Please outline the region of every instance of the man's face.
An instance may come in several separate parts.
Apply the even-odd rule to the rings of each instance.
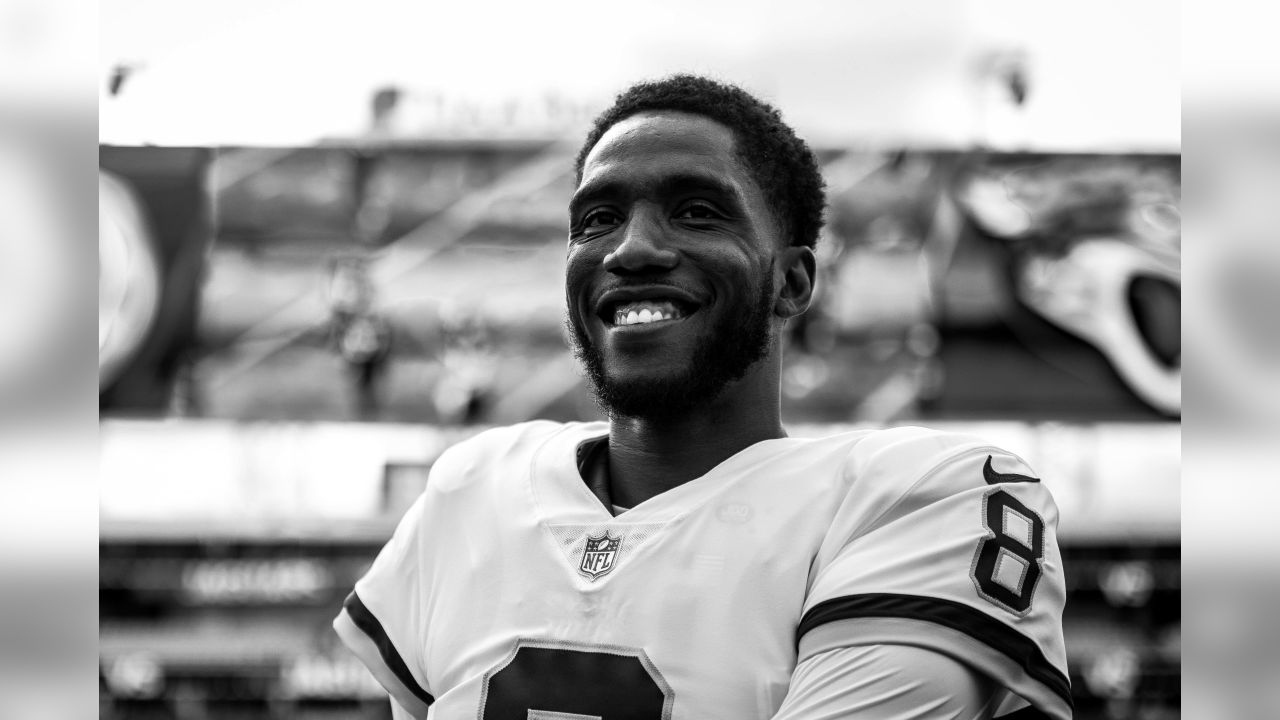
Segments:
[[[581,183],[571,203],[567,279],[568,323],[576,354],[584,364],[597,396],[609,411],[627,416],[648,417],[676,415],[717,397],[727,384],[742,377],[750,366],[769,354],[775,293],[773,274],[774,256],[781,247],[777,227],[760,189],[736,155],[732,131],[709,119],[684,113],[666,112],[635,115],[611,127],[586,157]]]

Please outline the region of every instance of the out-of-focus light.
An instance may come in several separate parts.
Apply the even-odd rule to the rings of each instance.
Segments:
[[[1115,648],[1100,655],[1091,662],[1085,673],[1087,683],[1091,692],[1098,696],[1115,699],[1126,699],[1132,697],[1140,676],[1140,661],[1136,653],[1127,648]]]
[[[104,674],[107,687],[113,696],[134,699],[147,699],[159,697],[164,689],[165,680],[162,667],[154,658],[145,654],[135,654],[120,658],[109,664]]]
[[[1154,576],[1149,564],[1142,562],[1115,563],[1104,569],[1100,581],[1100,586],[1109,603],[1117,607],[1140,607],[1148,601],[1154,588]]]

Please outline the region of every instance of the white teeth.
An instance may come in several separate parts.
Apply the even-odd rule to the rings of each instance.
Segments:
[[[625,304],[618,307],[614,314],[614,324],[618,326],[624,326],[657,322],[677,319],[681,317],[671,301],[640,301]]]

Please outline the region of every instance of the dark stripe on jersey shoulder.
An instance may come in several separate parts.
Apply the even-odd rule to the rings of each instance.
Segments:
[[[417,683],[405,662],[395,648],[380,622],[363,603],[353,590],[344,601],[344,607],[356,626],[372,640],[385,664],[409,691],[428,706],[434,703],[434,698]]]
[[[1034,706],[1028,706],[1019,710],[1003,715],[995,717],[995,720],[1052,720],[1050,716],[1042,712]]]
[[[824,624],[840,620],[863,618],[902,618],[931,622],[963,633],[1004,654],[1017,664],[1032,678],[1044,684],[1068,704],[1072,705],[1069,679],[1048,661],[1040,647],[1032,640],[988,615],[961,603],[940,598],[888,593],[869,593],[834,598],[818,604],[805,613],[797,629],[796,639],[797,645],[806,633]]]

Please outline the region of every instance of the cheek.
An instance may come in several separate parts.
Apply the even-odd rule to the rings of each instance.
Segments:
[[[588,305],[592,289],[597,281],[596,277],[601,261],[596,252],[587,248],[571,248],[566,258],[564,287],[568,314],[571,319],[584,320],[592,313]]]
[[[743,251],[739,248],[720,248],[703,254],[695,261],[714,286],[718,294],[722,294],[739,302],[746,298],[754,298],[761,283],[773,284],[772,269],[767,259],[759,258]]]
[[[590,278],[592,265],[587,259],[585,250],[572,248],[568,252],[565,265],[565,282],[566,294],[571,300],[585,289]]]

